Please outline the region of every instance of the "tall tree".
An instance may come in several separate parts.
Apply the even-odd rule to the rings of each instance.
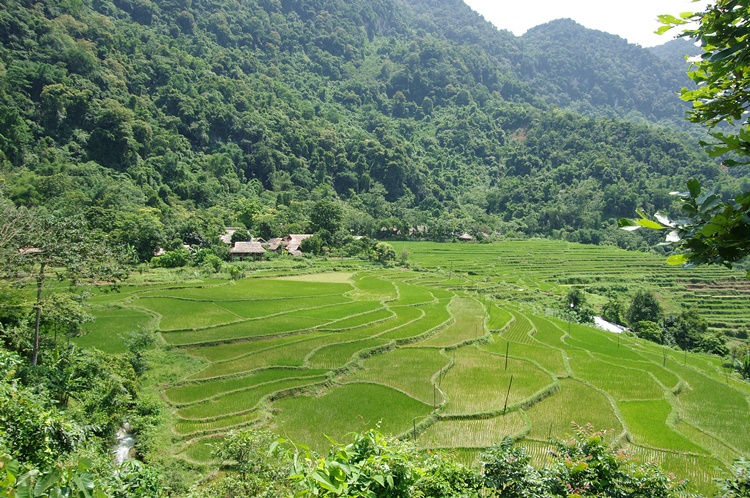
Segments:
[[[85,221],[80,217],[59,217],[31,211],[26,229],[17,233],[5,243],[1,265],[3,277],[34,284],[36,289],[34,331],[31,362],[34,367],[38,362],[40,330],[43,310],[43,289],[50,276],[69,282],[73,285],[83,281],[96,282],[105,282],[114,285],[126,276],[125,257],[119,249],[109,245],[101,232],[89,229]]]

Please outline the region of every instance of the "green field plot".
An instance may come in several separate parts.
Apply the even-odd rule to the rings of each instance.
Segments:
[[[665,399],[659,400],[633,401],[619,401],[618,405],[634,443],[639,445],[683,452],[706,453],[704,449],[680,433],[668,426],[667,420],[673,409],[672,405]]]
[[[484,323],[485,316],[484,311],[484,307],[474,299],[461,297],[456,297],[447,306],[455,321],[432,336],[418,343],[419,346],[438,347],[447,347],[456,345],[479,338],[485,334]]]
[[[220,439],[214,438],[205,438],[190,442],[190,443],[178,454],[189,461],[204,464],[214,462],[216,459],[211,455],[214,450],[214,445],[218,443]]]
[[[573,433],[573,423],[583,426],[590,423],[596,430],[613,430],[615,435],[620,434],[623,428],[609,399],[602,393],[580,381],[573,379],[561,379],[559,391],[535,404],[526,411],[531,423],[531,429],[527,437],[535,440],[546,441],[550,438],[562,439]]]
[[[533,329],[532,323],[523,315],[517,312],[510,312],[513,318],[513,321],[507,330],[502,333],[502,338],[507,341],[516,342],[514,343],[530,344],[534,342],[534,341],[530,335]]]
[[[188,420],[197,420],[215,418],[252,410],[262,398],[272,393],[277,392],[324,381],[326,376],[292,379],[287,379],[271,382],[222,395],[178,409],[176,413],[180,418]]]
[[[393,339],[401,341],[422,335],[444,324],[452,318],[450,313],[447,308],[448,301],[442,300],[435,304],[412,307],[396,307],[392,309],[404,320],[402,325],[387,332],[381,335],[382,338]]]
[[[390,341],[386,339],[375,338],[346,343],[340,343],[323,347],[315,351],[308,359],[309,366],[312,368],[320,368],[333,370],[345,366],[357,353],[374,349],[388,344]]]
[[[555,379],[529,362],[510,358],[506,371],[504,357],[487,353],[472,347],[465,347],[455,351],[455,364],[445,375],[440,386],[447,398],[445,415],[466,415],[497,412],[503,409],[512,374],[513,382],[508,399],[508,407],[528,399],[537,393],[554,384]]]
[[[213,346],[200,346],[184,349],[187,353],[200,358],[204,358],[212,362],[221,362],[260,352],[264,350],[290,345],[301,341],[305,341],[316,338],[328,335],[328,333],[322,332],[310,332],[305,334],[300,334],[289,336],[257,338],[259,339],[217,345]]]
[[[680,379],[675,373],[659,364],[647,361],[634,361],[622,359],[616,359],[612,357],[598,354],[592,354],[595,358],[615,365],[630,368],[643,370],[650,373],[668,390],[673,390],[678,386]]]
[[[363,381],[381,384],[397,389],[427,404],[432,404],[435,391],[431,380],[440,369],[448,365],[450,359],[433,348],[426,349],[406,348],[375,355],[362,361],[364,369],[347,378],[346,381]]]
[[[262,384],[292,378],[298,378],[319,377],[325,375],[327,371],[323,370],[276,368],[261,371],[247,376],[218,379],[206,382],[186,384],[169,388],[164,391],[166,397],[171,403],[180,404],[192,403],[208,399],[224,393],[245,389]]]
[[[622,340],[618,347],[617,334],[596,329],[588,326],[573,324],[571,328],[570,337],[566,337],[564,341],[567,348],[576,348],[619,359],[635,360],[636,361],[645,359],[639,353],[631,348],[628,342]]]
[[[563,358],[563,351],[542,345],[537,344],[509,343],[501,337],[496,337],[494,341],[478,346],[480,350],[486,351],[503,357],[503,362],[506,351],[510,357],[527,359],[536,362],[543,368],[551,372],[559,377],[564,377],[568,375]]]
[[[750,285],[728,270],[702,271],[667,268],[662,256],[549,240],[508,240],[495,244],[448,244],[409,242],[410,261],[419,271],[366,267],[355,261],[304,262],[304,271],[343,266],[359,273],[291,275],[287,278],[248,278],[233,282],[130,286],[124,293],[96,297],[103,303],[120,300],[149,310],[101,309],[91,335],[77,339],[122,349],[115,337],[131,328],[154,328],[157,315],[161,317],[161,337],[180,351],[165,349],[163,355],[181,353],[183,372],[171,374],[161,393],[176,414],[173,430],[185,443],[262,422],[281,435],[324,452],[329,446],[324,434],[346,443],[348,432],[368,430],[380,423],[383,432],[409,438],[414,424],[426,423],[415,443],[427,448],[456,448],[474,460],[479,450],[509,435],[520,437],[538,465],[548,464],[549,438],[565,439],[573,433],[572,422],[610,430],[609,441],[627,433],[626,444],[640,457],[659,460],[667,470],[695,481],[692,490],[714,490],[710,479],[737,456],[750,457],[750,385],[726,373],[722,358],[677,351],[625,335],[617,335],[548,316],[560,313],[564,297],[571,289],[583,289],[592,306],[601,307],[613,293],[627,299],[640,289],[655,291],[668,313],[697,307],[716,325],[750,315]],[[205,462],[206,446],[198,443],[182,448],[182,456],[190,461]],[[270,264],[252,275],[289,273],[299,267]],[[277,390],[301,387],[299,392],[265,403]],[[502,414],[509,385],[508,411]]]
[[[684,367],[678,364],[673,364],[670,368],[683,378],[690,388],[680,393],[678,397],[682,407],[681,415],[687,422],[714,436],[728,446],[734,448],[740,453],[747,455],[750,451],[750,409],[747,398],[732,387],[710,378],[688,367]]]
[[[708,456],[684,454],[632,446],[630,449],[634,457],[640,461],[657,463],[664,471],[674,473],[677,477],[688,479],[688,491],[697,492],[707,496],[716,496],[716,486],[714,479],[722,476],[723,464],[715,458]]]
[[[355,301],[356,302],[345,303],[334,306],[327,306],[300,310],[290,313],[289,316],[303,317],[313,320],[324,320],[332,324],[331,327],[335,324],[350,317],[368,313],[382,308],[381,302],[367,301],[363,302]]]
[[[494,444],[498,444],[507,436],[518,437],[527,429],[523,418],[517,410],[509,413],[491,418],[481,419],[451,420],[439,420],[418,436],[418,443],[424,448],[485,448]]]
[[[252,411],[239,414],[230,415],[215,419],[201,420],[188,420],[178,419],[174,424],[173,429],[178,435],[185,436],[190,436],[198,434],[218,432],[243,426],[257,422],[260,416],[257,411]]]
[[[341,304],[352,301],[347,297],[342,295],[329,295],[327,296],[317,296],[299,297],[287,299],[264,299],[237,301],[225,301],[217,302],[216,304],[234,314],[244,318],[256,318],[261,317],[310,308],[316,308]]]
[[[367,301],[394,301],[397,297],[397,290],[393,283],[389,280],[382,278],[382,275],[376,274],[363,273],[354,277],[355,289],[348,294],[353,299]]]
[[[492,331],[501,330],[510,325],[510,322],[515,319],[514,315],[509,311],[493,303],[487,303],[488,314],[487,327]]]
[[[645,370],[622,367],[596,359],[585,352],[574,352],[568,351],[569,364],[575,376],[589,382],[596,387],[607,392],[616,400],[628,400],[661,399],[665,394],[664,388],[659,385]]]
[[[272,422],[275,432],[294,441],[304,442],[319,451],[327,451],[329,444],[325,434],[337,441],[345,441],[345,435],[351,432],[368,430],[380,424],[380,431],[387,435],[396,435],[407,432],[412,426],[412,420],[426,417],[432,410],[432,406],[421,402],[396,390],[378,384],[356,383],[336,388],[320,396],[305,396],[280,399],[273,403],[274,411],[279,410]]]
[[[144,292],[142,296],[170,297],[208,301],[247,300],[279,298],[292,298],[310,296],[341,295],[353,289],[353,285],[346,283],[328,283],[280,280],[281,279],[247,278],[230,282],[225,285],[200,288],[166,289]]]
[[[425,287],[406,284],[402,282],[394,282],[395,285],[398,291],[398,296],[397,300],[390,304],[393,306],[406,306],[418,304],[425,304],[436,301],[434,295]]]
[[[129,308],[92,308],[91,313],[96,318],[94,322],[85,324],[84,328],[87,332],[83,335],[71,339],[71,341],[80,347],[94,347],[108,353],[124,353],[126,349],[121,336],[133,332],[149,329],[154,318],[150,315],[142,311]]]
[[[167,343],[180,346],[206,344],[269,336],[299,331],[312,330],[335,320],[316,318],[286,314],[259,320],[253,320],[240,323],[193,331],[161,332]]]
[[[225,324],[242,320],[243,317],[226,309],[218,303],[169,298],[150,297],[138,299],[134,304],[160,315],[159,329],[165,331],[183,329],[202,328]]]
[[[346,330],[361,327],[375,323],[394,319],[396,315],[393,311],[386,309],[376,309],[376,310],[364,313],[345,319],[334,322],[331,326],[320,330],[329,330],[333,331],[338,330]]]
[[[356,336],[349,336],[344,333],[329,333],[321,336],[315,336],[278,346],[274,348],[266,349],[231,360],[211,364],[203,370],[191,376],[188,380],[195,380],[206,379],[242,373],[270,367],[300,367],[305,365],[306,359],[320,348],[330,345],[355,340]]]
[[[562,338],[565,333],[563,329],[559,326],[551,321],[537,316],[529,316],[528,318],[532,323],[535,330],[533,338],[536,341],[554,348],[560,348],[564,347],[562,340]]]

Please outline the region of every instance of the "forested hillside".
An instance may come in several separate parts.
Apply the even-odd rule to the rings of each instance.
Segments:
[[[690,176],[733,192],[736,185],[687,135],[646,123],[645,119],[675,124],[684,108],[674,94],[687,80],[647,50],[563,20],[537,28],[521,38],[495,28],[458,0],[247,0],[162,0],[7,0],[0,10],[0,154],[6,194],[16,203],[67,213],[85,213],[94,226],[110,231],[118,241],[139,245],[135,237],[151,237],[150,245],[205,242],[221,232],[225,224],[242,225],[265,236],[309,230],[310,205],[321,198],[341,199],[346,230],[381,235],[381,228],[426,226],[428,235],[441,239],[463,231],[550,235],[586,242],[609,240],[631,248],[639,244],[637,237],[614,230],[614,218],[632,215],[635,208],[669,209],[669,191],[679,189]]]

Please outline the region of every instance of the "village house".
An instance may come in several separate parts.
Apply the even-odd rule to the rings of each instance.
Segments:
[[[312,237],[312,234],[288,234],[283,240],[286,251],[290,254],[294,256],[301,256],[302,252],[300,248],[302,241],[308,238]]]
[[[255,260],[263,259],[262,258],[266,251],[262,246],[260,242],[240,241],[242,242],[236,242],[234,246],[229,251],[230,257],[233,259],[244,259],[251,258]]]

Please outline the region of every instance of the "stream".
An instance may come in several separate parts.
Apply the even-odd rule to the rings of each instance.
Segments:
[[[131,428],[129,424],[125,423],[116,433],[117,441],[114,451],[116,464],[120,465],[131,458],[131,450],[135,444],[135,436],[129,432]]]

